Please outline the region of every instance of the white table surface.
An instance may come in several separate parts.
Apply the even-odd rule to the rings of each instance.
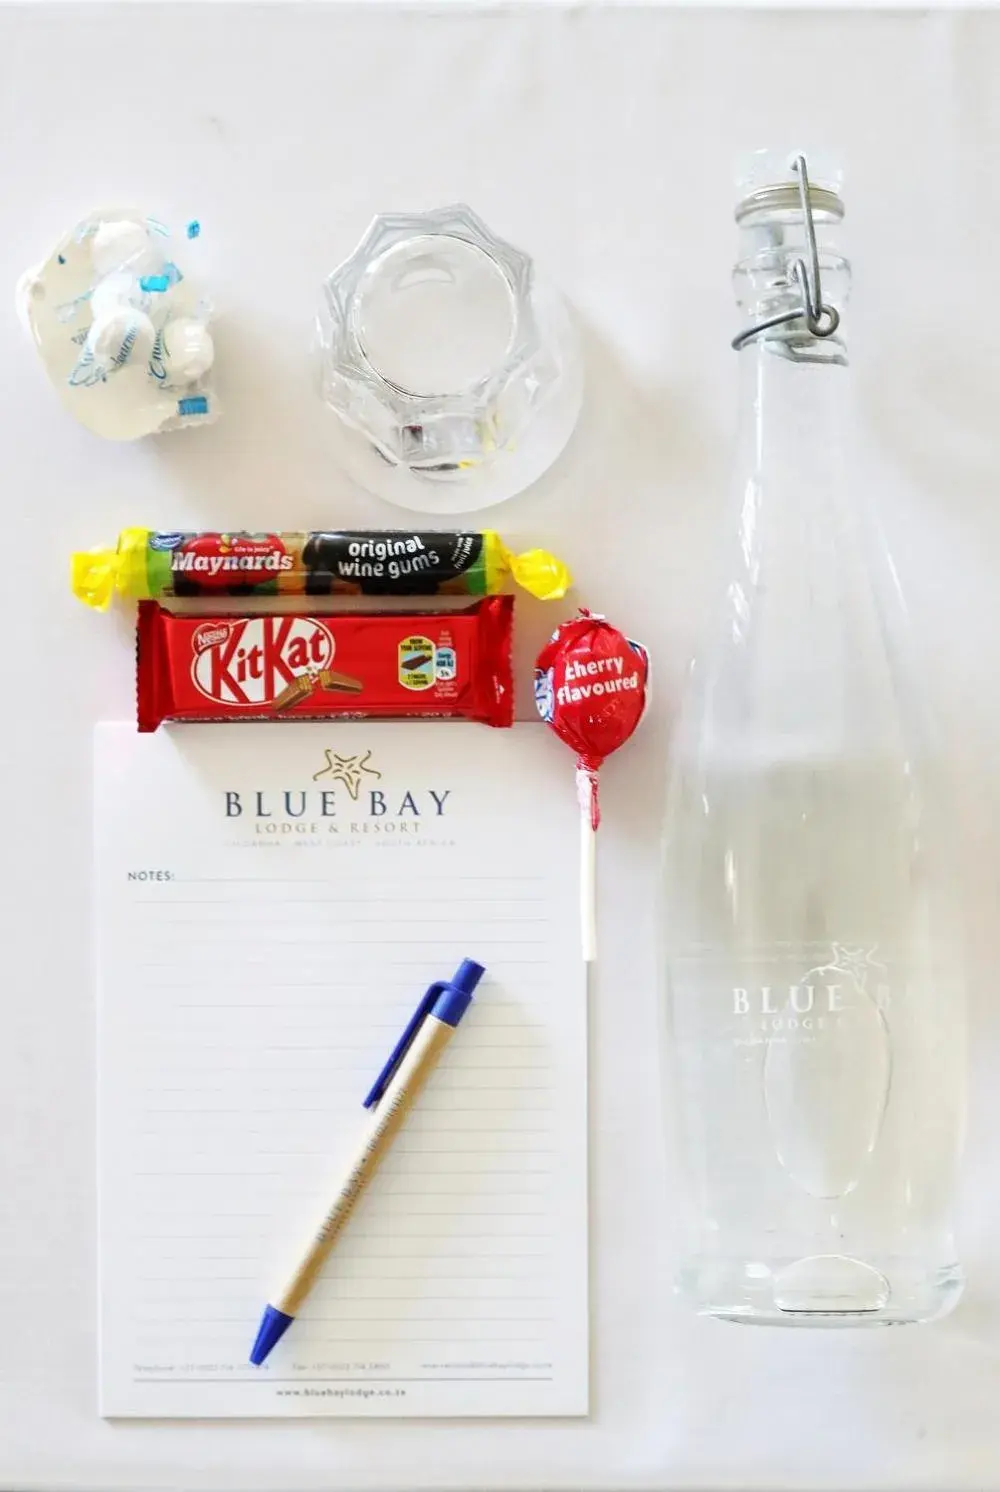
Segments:
[[[682,1487],[977,1488],[1000,1486],[1000,1226],[997,945],[1000,700],[997,257],[1000,240],[1000,17],[994,14],[695,14],[642,9],[415,10],[41,4],[0,8],[0,237],[3,566],[2,928],[5,959],[0,1044],[0,1484],[5,1488],[678,1488]],[[555,547],[577,571],[580,596],[652,646],[658,676],[656,710],[630,754],[605,772],[601,910],[603,956],[593,991],[593,1413],[589,1421],[522,1423],[103,1423],[95,1413],[94,1047],[89,899],[91,722],[130,714],[133,687],[127,622],[86,614],[67,593],[69,550],[109,540],[123,523],[232,527],[392,524],[395,512],[351,490],[331,464],[327,417],[312,393],[305,359],[318,283],[378,210],[463,199],[560,276],[584,323],[590,388],[582,431],[559,470],[496,516],[507,535]],[[657,1122],[653,868],[669,719],[685,658],[706,615],[713,548],[722,528],[735,395],[730,288],[732,161],[748,145],[828,144],[846,156],[857,291],[850,318],[870,500],[880,502],[917,620],[917,639],[953,772],[973,1007],[973,1095],[962,1236],[971,1285],[958,1313],[937,1327],[887,1334],[753,1331],[693,1320],[670,1296],[669,1186]],[[216,428],[123,448],[99,443],[69,422],[36,368],[13,313],[14,279],[79,215],[119,199],[178,223],[199,216],[224,318],[217,331],[227,416]],[[522,605],[520,653],[527,661],[553,617]]]

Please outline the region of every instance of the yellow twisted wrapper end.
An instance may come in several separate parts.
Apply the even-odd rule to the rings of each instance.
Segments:
[[[102,611],[107,609],[116,589],[118,570],[118,555],[116,550],[106,548],[74,553],[71,560],[71,584],[74,595],[90,607]]]
[[[517,585],[539,600],[558,600],[565,596],[572,585],[572,575],[566,566],[552,554],[542,549],[533,549],[518,555],[512,553],[494,535],[500,570],[509,571]]]
[[[74,594],[86,604],[101,611],[106,610],[115,592],[132,599],[150,596],[146,557],[150,529],[131,527],[121,531],[115,549],[99,549],[73,554],[71,564],[71,583]]]

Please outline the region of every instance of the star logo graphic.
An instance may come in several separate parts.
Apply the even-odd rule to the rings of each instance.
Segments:
[[[867,950],[862,948],[850,949],[834,943],[833,948],[833,963],[838,970],[848,975],[860,990],[865,991],[868,975],[871,971],[878,970],[885,971],[885,966],[874,957],[877,951],[877,946]]]
[[[870,948],[850,948],[833,942],[830,962],[810,970],[803,978],[803,982],[819,981],[832,975],[844,975],[852,981],[858,990],[865,994],[869,974],[875,971],[885,972],[886,966],[875,957],[878,950],[876,945]]]
[[[341,782],[345,785],[352,800],[357,801],[364,776],[369,775],[381,780],[382,773],[368,764],[373,753],[369,750],[362,756],[339,756],[328,748],[324,750],[326,765],[313,775],[313,782],[325,778]]]

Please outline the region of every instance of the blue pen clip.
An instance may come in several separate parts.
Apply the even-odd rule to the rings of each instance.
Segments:
[[[449,1025],[457,1026],[468,1007],[474,991],[485,971],[483,966],[465,958],[451,981],[437,981],[429,986],[386,1063],[364,1101],[364,1108],[371,1109],[378,1104],[407,1053],[425,1019],[431,1015]]]

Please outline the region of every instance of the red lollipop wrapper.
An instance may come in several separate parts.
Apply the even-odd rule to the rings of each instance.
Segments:
[[[576,754],[577,786],[582,818],[581,865],[581,910],[584,956],[590,962],[596,957],[595,885],[596,881],[595,835],[600,822],[598,772],[606,758],[628,740],[642,719],[648,701],[649,657],[645,647],[626,636],[600,616],[582,610],[577,617],[559,626],[537,658],[535,673],[535,702],[542,719]]]

